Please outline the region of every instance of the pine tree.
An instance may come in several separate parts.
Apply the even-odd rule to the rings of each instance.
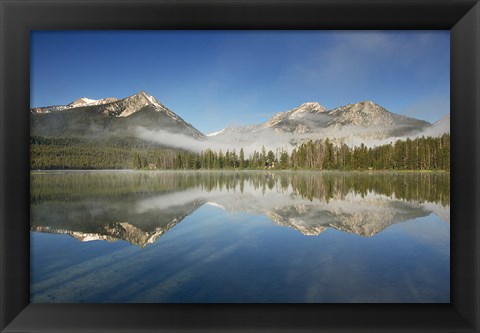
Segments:
[[[239,167],[240,169],[244,169],[245,165],[244,155],[244,151],[243,148],[241,148],[239,154]]]
[[[288,152],[284,150],[282,150],[280,154],[279,168],[282,169],[287,169],[288,167],[288,161],[289,159]]]

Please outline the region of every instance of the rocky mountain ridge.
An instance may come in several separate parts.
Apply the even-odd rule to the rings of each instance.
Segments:
[[[78,99],[71,103],[67,105],[68,107],[72,108],[86,106],[99,105],[106,104],[118,101],[118,99],[113,97],[106,98],[98,100],[95,100],[84,97]]]
[[[85,97],[82,97],[66,105],[58,105],[32,108],[30,111],[35,114],[40,114],[56,112],[68,110],[80,107],[92,106],[112,103],[113,102],[118,101],[118,99],[113,97],[103,98],[105,99],[96,100]]]
[[[216,132],[205,135],[168,108],[153,96],[141,91],[134,95],[121,99],[111,97],[98,100],[82,97],[67,105],[60,105],[31,109],[31,134],[46,137],[91,137],[101,132],[122,135],[138,136],[134,129],[142,128],[150,131],[142,140],[150,140],[159,131],[183,135],[194,140],[205,140],[205,149],[218,146],[223,148],[250,147],[258,150],[262,144],[273,150],[282,147],[293,147],[310,140],[318,140],[328,138],[336,145],[345,144],[352,146],[362,143],[373,146],[408,137],[427,136],[439,136],[450,131],[449,115],[432,125],[425,121],[393,113],[378,104],[368,100],[349,104],[329,110],[317,102],[306,102],[297,107],[287,111],[277,113],[265,122],[247,126],[228,127]],[[158,144],[170,145],[163,136],[161,140],[155,140]],[[185,143],[185,149],[190,150],[192,145]]]
[[[429,122],[393,113],[376,103],[368,100],[350,104],[328,110],[320,104],[316,102],[305,103],[300,106],[284,112],[279,112],[265,122],[254,125],[229,127],[206,135],[210,141],[222,144],[227,143],[236,147],[249,147],[258,151],[262,144],[269,149],[291,149],[305,142],[329,139],[334,145],[339,146],[345,144],[350,147],[359,146],[363,144],[370,147],[387,144],[400,140],[425,136],[438,137],[446,133],[450,133],[449,121],[443,121],[440,127],[436,122],[432,126]],[[449,115],[445,117],[449,119]]]
[[[428,122],[396,114],[371,101],[363,101],[328,110],[317,102],[305,103],[294,109],[276,114],[266,122],[256,125],[227,128],[209,135],[213,137],[217,137],[239,134],[246,134],[265,131],[272,131],[276,134],[283,134],[306,135],[307,139],[326,137],[340,137],[349,134],[341,132],[351,132],[351,134],[366,138],[384,139],[385,138],[413,134],[431,126]]]
[[[99,100],[94,100],[83,97],[67,105],[31,109],[31,134],[46,137],[90,137],[94,135],[115,133],[115,135],[126,134],[134,135],[134,130],[137,126],[153,130],[163,130],[167,132],[180,133],[191,137],[196,140],[201,140],[205,138],[203,134],[152,96],[143,91],[122,99],[111,97]]]

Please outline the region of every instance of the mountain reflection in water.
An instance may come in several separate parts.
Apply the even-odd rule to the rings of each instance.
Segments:
[[[256,171],[230,172],[177,172],[173,171],[157,172],[126,172],[34,172],[31,176],[31,231],[44,233],[67,234],[81,241],[103,240],[111,242],[123,240],[143,248],[147,245],[156,242],[186,217],[204,205],[211,205],[231,213],[242,212],[266,216],[275,224],[293,229],[307,236],[318,236],[328,228],[365,237],[374,235],[394,224],[434,214],[446,222],[450,221],[450,177],[448,173],[397,173],[311,172],[260,172]]]

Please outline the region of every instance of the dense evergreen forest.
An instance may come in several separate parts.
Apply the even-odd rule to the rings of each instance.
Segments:
[[[64,139],[35,137],[31,137],[31,169],[170,169],[179,170],[242,169],[271,169],[282,170],[287,169],[300,170],[304,169],[317,170],[450,170],[450,134],[445,134],[438,138],[427,137],[402,140],[368,149],[364,144],[351,148],[344,144],[340,146],[334,145],[329,139],[305,142],[290,152],[285,150],[267,151],[264,146],[260,151],[255,151],[247,156],[243,149],[221,152],[208,149],[199,153],[175,150],[150,144],[134,138],[127,138],[99,143],[92,140],[80,139]]]

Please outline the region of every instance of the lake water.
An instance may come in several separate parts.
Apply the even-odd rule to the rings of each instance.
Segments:
[[[53,171],[31,173],[31,301],[35,303],[207,303],[232,302],[291,303],[371,303],[450,303],[450,177],[448,173],[411,173],[283,172],[253,171],[234,172],[128,171]]]

